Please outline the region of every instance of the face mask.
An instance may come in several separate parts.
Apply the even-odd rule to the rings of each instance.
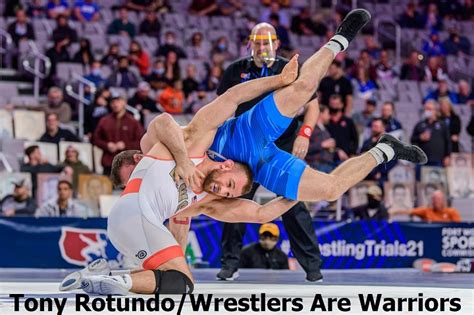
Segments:
[[[266,239],[260,239],[259,242],[263,249],[269,251],[273,249],[276,246],[277,242],[277,241],[272,240],[268,238],[264,238]]]
[[[161,69],[154,69],[153,72],[154,73],[158,75],[163,75],[165,71],[165,69],[163,68],[159,68]]]
[[[53,106],[59,106],[61,102],[61,100],[59,99],[51,99],[49,102],[50,105]]]
[[[340,112],[341,110],[342,109],[333,108],[329,108],[330,115],[331,114],[336,114]]]
[[[92,70],[92,74],[95,76],[99,76],[101,75],[101,71],[100,68],[97,68]]]
[[[219,50],[223,51],[226,50],[227,46],[226,44],[218,44],[218,46],[217,46]]]
[[[423,115],[422,115],[424,119],[429,119],[433,117],[433,113],[434,112],[425,110],[423,113]]]
[[[376,199],[369,195],[368,198],[368,207],[372,209],[378,208],[380,205],[380,201]]]

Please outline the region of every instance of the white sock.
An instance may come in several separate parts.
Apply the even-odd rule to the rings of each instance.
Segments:
[[[378,143],[377,145],[368,151],[368,153],[372,155],[375,159],[377,163],[377,165],[379,165],[385,162],[391,161],[394,157],[395,153],[392,147],[385,143]]]
[[[322,47],[324,47],[331,50],[336,56],[338,53],[347,49],[349,43],[347,39],[344,37],[340,35],[335,35],[330,39],[331,40]]]

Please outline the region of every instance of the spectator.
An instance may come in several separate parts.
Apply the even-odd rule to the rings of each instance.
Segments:
[[[322,36],[321,37],[326,35],[328,31],[328,29],[325,23],[324,22],[324,18],[323,14],[317,14],[314,16],[313,27],[313,33],[318,36]]]
[[[128,10],[126,6],[121,6],[119,10],[119,16],[116,20],[115,18],[108,27],[107,32],[109,34],[128,36],[132,39],[134,37],[136,32],[135,25],[129,21],[128,14]]]
[[[94,102],[90,105],[85,108],[85,116],[84,131],[87,136],[91,139],[94,132],[101,118],[108,114],[110,111],[110,99],[111,95],[110,90],[106,89],[101,89],[96,93]]]
[[[446,52],[439,38],[439,33],[435,31],[433,31],[430,35],[429,40],[424,43],[422,51],[429,57],[436,56],[445,56]]]
[[[195,65],[193,64],[189,64],[186,69],[186,77],[183,81],[183,91],[186,98],[192,93],[198,90],[199,84],[197,77],[197,70]]]
[[[166,88],[167,85],[169,81],[165,76],[166,69],[165,64],[165,60],[162,58],[157,58],[157,59],[154,64],[152,71],[150,75],[146,77],[146,81],[150,84],[152,88],[156,90],[160,90]]]
[[[104,175],[110,174],[113,157],[118,153],[124,150],[136,149],[140,149],[140,140],[144,132],[140,123],[134,119],[132,115],[128,113],[125,108],[126,104],[126,100],[121,97],[114,97],[111,102],[111,113],[103,117],[100,121],[94,133],[93,142],[96,145],[104,151],[101,162],[104,169]]]
[[[366,152],[373,148],[377,143],[381,136],[385,133],[386,127],[382,118],[375,118],[370,122],[371,128],[371,133],[369,138],[364,141],[361,148],[361,153]],[[391,161],[383,165],[380,165],[373,169],[371,173],[365,178],[368,180],[372,180],[379,181],[381,184],[388,179],[388,174],[391,169],[397,164],[397,161]]]
[[[181,47],[179,47],[176,43],[176,37],[175,33],[171,31],[167,31],[165,34],[165,43],[158,48],[156,55],[158,56],[162,56],[166,57],[168,55],[169,51],[173,51],[177,56],[179,58],[187,58],[186,54]]]
[[[416,10],[416,6],[415,3],[409,2],[403,14],[400,16],[399,23],[402,28],[418,29],[422,29],[423,27],[423,20],[421,14]]]
[[[215,15],[219,12],[219,8],[216,0],[192,0],[192,1],[188,9],[190,14],[202,16],[206,16]]]
[[[32,0],[32,1],[28,6],[27,11],[27,15],[32,18],[35,19],[41,19],[46,17],[46,9],[44,5],[43,7],[42,0]]]
[[[173,85],[168,85],[160,94],[158,100],[159,104],[164,108],[167,113],[174,114],[179,114],[183,113],[184,107],[183,109],[184,101],[184,94],[182,90],[182,82],[178,80],[173,82]]]
[[[384,221],[388,220],[389,216],[387,209],[383,202],[383,196],[382,191],[377,185],[373,185],[368,188],[367,193],[367,198],[368,202],[366,204],[356,207],[352,209],[352,214],[355,219],[364,220],[371,220]]]
[[[79,51],[75,54],[73,58],[73,62],[80,63],[84,65],[90,65],[95,59],[93,54],[92,51],[89,39],[85,38],[81,38],[79,43],[80,47]]]
[[[450,32],[449,38],[446,39],[443,43],[443,47],[447,55],[469,55],[470,53],[471,48],[471,44],[468,38],[459,34],[457,30],[453,29]]]
[[[140,23],[139,28],[139,33],[143,35],[145,35],[159,39],[160,35],[161,27],[160,21],[159,23],[156,13],[156,12],[150,10],[146,12],[146,15],[144,20]]]
[[[278,242],[280,232],[278,226],[272,223],[262,224],[259,230],[259,242],[250,244],[243,248],[240,257],[240,262],[239,267],[242,268],[276,269],[289,269],[288,258],[286,254],[278,248],[276,246]]]
[[[401,215],[399,214],[406,215],[416,216],[427,222],[461,222],[461,218],[459,213],[456,209],[447,207],[444,193],[440,190],[435,190],[431,196],[431,200],[432,206],[427,206],[421,207],[409,210],[394,210],[390,209],[389,212],[391,216]]]
[[[291,23],[291,31],[299,35],[306,35],[310,36],[315,35],[315,34],[314,30],[316,26],[313,22],[311,18],[310,8],[309,7],[305,7],[300,9],[300,11],[298,15],[293,16]]]
[[[435,30],[437,31],[442,30],[443,26],[442,18],[439,14],[437,5],[434,3],[430,3],[428,6],[427,12],[425,14],[422,19],[424,28],[429,30],[431,31]]]
[[[107,79],[103,76],[102,71],[102,65],[100,61],[94,60],[91,64],[90,69],[90,73],[84,77],[86,79],[92,82],[96,87],[97,88],[101,89],[107,86],[109,84],[108,83]]]
[[[14,190],[13,193],[6,196],[0,201],[0,205],[1,215],[6,217],[19,216],[32,216],[36,209],[36,204],[34,198],[31,197],[30,189],[26,179],[18,179],[13,182],[14,186]]]
[[[69,39],[65,39],[59,40],[59,39],[54,42],[54,46],[47,50],[45,54],[49,59],[51,63],[50,74],[47,80],[48,84],[46,82],[45,85],[50,86],[55,84],[56,78],[56,67],[59,62],[70,62],[71,60],[67,48],[69,45]]]
[[[336,156],[338,161],[345,161],[351,156],[356,154],[358,143],[358,136],[356,128],[352,119],[345,116],[343,112],[343,107],[342,97],[336,94],[331,97],[329,102],[330,120],[327,129],[336,142]]]
[[[87,218],[89,214],[89,210],[86,205],[81,204],[75,199],[73,199],[73,192],[74,192],[72,184],[66,180],[59,180],[57,187],[57,198],[50,200],[36,211],[35,214],[36,217],[76,217]]]
[[[415,125],[411,138],[411,142],[419,146],[426,154],[428,158],[428,165],[435,166],[449,166],[449,157],[451,153],[451,141],[448,127],[446,126],[444,122],[438,119],[436,109],[436,103],[432,100],[425,101],[424,108],[423,119]]]
[[[200,109],[206,105],[211,101],[212,101],[212,98],[210,98],[210,92],[209,94],[205,92],[202,86],[199,86],[197,91],[194,93],[190,94],[186,101],[189,105],[187,109],[187,112],[194,114],[196,114]]]
[[[433,82],[437,82],[440,80],[447,80],[448,78],[441,66],[441,62],[439,57],[433,56],[428,59],[427,65],[425,67],[425,75],[426,81]]]
[[[70,104],[64,101],[63,94],[62,90],[57,87],[53,86],[48,90],[47,101],[46,103],[42,104],[43,110],[47,113],[55,113],[61,123],[67,123],[71,121],[71,117],[72,113]]]
[[[203,40],[203,36],[201,32],[194,32],[191,38],[190,44],[187,48],[187,52],[188,58],[195,60],[208,60],[209,58],[209,49],[204,45]]]
[[[47,14],[50,19],[57,19],[58,15],[63,15],[69,17],[70,13],[69,5],[67,0],[48,0],[46,7],[47,11]]]
[[[209,73],[207,77],[203,83],[203,85],[206,91],[215,91],[217,88],[222,78],[223,74],[222,68],[217,65],[213,65],[215,66],[212,66]]]
[[[375,100],[373,99],[368,99],[365,103],[365,108],[361,111],[356,112],[352,116],[352,120],[353,120],[357,130],[359,134],[363,134],[364,130],[370,123],[374,117],[376,115],[374,115],[376,108],[377,104]]]
[[[458,92],[456,96],[457,102],[459,104],[470,104],[474,103],[474,94],[471,90],[469,83],[465,80],[460,80],[458,84]]]
[[[20,170],[22,172],[27,172],[31,174],[32,182],[32,195],[35,196],[37,185],[37,173],[59,173],[63,171],[67,174],[72,175],[72,169],[65,167],[59,166],[55,166],[51,164],[45,159],[43,159],[40,149],[37,145],[31,145],[25,149],[25,154],[28,160],[28,162],[21,165]]]
[[[101,63],[108,66],[112,68],[114,68],[118,65],[119,53],[119,45],[114,43],[109,46],[109,49],[106,55],[101,59]]]
[[[380,47],[372,35],[367,35],[365,38],[365,49],[372,59],[379,59],[381,51],[381,49]]]
[[[390,101],[386,101],[383,105],[381,111],[381,117],[384,123],[385,127],[385,132],[389,133],[400,138],[397,134],[398,133],[403,133],[403,129],[401,124],[398,120],[394,118],[395,110],[394,103]]]
[[[166,79],[170,82],[173,82],[179,80],[181,75],[180,71],[180,67],[178,62],[178,58],[177,54],[173,51],[169,51],[166,57],[166,65],[165,69],[166,69],[165,75]]]
[[[130,62],[138,68],[141,76],[145,77],[149,74],[150,68],[150,62],[148,54],[143,50],[140,44],[136,41],[132,41],[130,44],[129,54],[129,58]]]
[[[440,120],[444,122],[447,127],[448,127],[450,135],[452,152],[460,152],[459,148],[459,144],[461,128],[461,122],[459,116],[455,113],[451,102],[449,98],[445,97],[439,99],[440,109]]]
[[[311,136],[310,143],[306,160],[311,167],[326,173],[330,173],[334,168],[334,153],[336,149],[336,142],[334,138],[332,138],[326,127],[330,120],[329,108],[324,105],[320,105],[320,112],[317,123]]]
[[[353,89],[350,80],[344,77],[344,73],[341,62],[337,61],[333,61],[330,67],[329,66],[328,76],[322,79],[320,83],[318,88],[318,92],[320,96],[320,102],[328,106],[331,95],[336,94],[340,95],[342,99],[345,110],[344,110],[349,116],[352,111],[352,97]]]
[[[60,141],[67,141],[80,142],[76,135],[74,135],[71,131],[59,127],[58,115],[55,113],[49,113],[46,117],[46,131],[39,139],[40,142],[43,142],[59,144]]]
[[[77,42],[78,38],[76,30],[70,27],[68,23],[68,18],[66,15],[62,14],[58,14],[56,20],[57,24],[56,28],[53,32],[52,35],[52,39],[55,41],[61,41],[68,38],[68,42],[71,43]]]
[[[108,80],[111,86],[125,88],[125,89],[137,87],[139,80],[136,74],[129,69],[129,62],[127,57],[121,56],[119,59],[118,69],[112,73]]]
[[[25,10],[20,7],[16,12],[16,17],[15,21],[8,26],[8,32],[12,38],[12,39],[15,44],[19,48],[20,42],[28,40],[35,40],[35,34],[33,30],[33,26],[28,22]]]
[[[269,22],[275,29],[278,38],[281,44],[280,43],[280,48],[283,50],[289,51],[289,53],[292,49],[291,43],[288,31],[286,27],[282,26],[280,22],[280,18],[278,14],[271,14],[269,18]]]
[[[389,55],[387,51],[388,50],[382,50],[380,53],[379,63],[376,66],[377,79],[381,81],[392,81],[395,79],[396,75],[394,71],[392,66],[389,61]]]
[[[100,19],[99,6],[93,1],[95,0],[76,0],[74,7],[74,16],[79,22],[83,23],[92,22],[96,22]]]
[[[356,94],[358,98],[361,98],[366,100],[375,98],[375,94],[377,90],[377,86],[375,82],[370,79],[368,73],[364,67],[359,65],[357,73],[357,76],[355,80],[356,86]]]
[[[438,80],[438,88],[435,90],[430,90],[426,96],[424,97],[423,101],[430,100],[430,99],[439,102],[440,99],[446,97],[450,99],[452,103],[457,103],[457,94],[449,90],[448,82],[445,80]]]
[[[372,58],[368,51],[369,50],[364,49],[362,51],[361,49],[359,56],[357,60],[352,66],[350,70],[350,74],[352,78],[357,78],[357,77],[359,73],[359,69],[360,67],[364,68],[368,75],[370,79],[371,80],[375,82],[377,78],[377,74],[375,66],[372,63]]]
[[[92,173],[88,166],[83,163],[79,158],[79,151],[71,145],[66,148],[65,155],[65,159],[61,165],[65,167],[67,166],[71,168],[73,172],[72,183],[73,189],[76,190],[78,189],[79,175],[84,174],[90,174]]]
[[[157,108],[155,100],[149,97],[150,91],[150,84],[144,81],[143,81],[138,84],[138,88],[133,97],[128,100],[128,105],[132,106],[138,110],[142,113],[142,118],[147,114],[153,112],[159,112],[158,108]]]
[[[222,66],[225,62],[230,60],[234,58],[234,57],[229,50],[229,45],[228,38],[224,36],[220,36],[217,40],[212,50],[211,51],[211,59],[213,63],[213,64]]]
[[[269,8],[264,9],[260,19],[260,21],[270,23],[271,25],[271,15],[273,14],[278,16],[278,20],[280,25],[286,29],[290,28],[290,22],[287,14],[286,11],[281,10],[281,8],[280,4],[276,1],[272,1]]]
[[[423,81],[425,77],[425,73],[423,69],[420,65],[420,57],[423,57],[416,51],[412,51],[409,57],[402,66],[401,70],[400,79],[403,80]]]

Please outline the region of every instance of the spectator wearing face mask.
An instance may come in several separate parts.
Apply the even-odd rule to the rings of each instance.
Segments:
[[[448,166],[450,161],[449,157],[452,149],[449,129],[444,122],[438,119],[436,108],[436,102],[432,100],[425,101],[423,116],[423,119],[417,123],[413,131],[411,138],[412,143],[419,146],[426,154],[428,158],[428,165],[435,166]]]
[[[246,246],[242,249],[239,268],[278,269],[289,269],[288,258],[286,254],[278,248],[276,247],[280,233],[278,226],[273,223],[262,224],[259,230],[259,241]]]
[[[167,31],[165,35],[165,42],[164,44],[160,46],[156,54],[158,56],[167,56],[170,51],[171,51],[175,52],[178,58],[187,58],[186,54],[183,49],[176,44],[176,36],[174,32],[168,31]]]
[[[127,57],[123,56],[119,58],[119,64],[118,68],[109,78],[110,85],[114,87],[129,88],[134,88],[138,86],[139,80],[136,74],[129,69],[129,62]]]
[[[388,220],[389,216],[387,209],[382,201],[383,199],[382,191],[377,185],[373,185],[368,188],[367,193],[367,198],[368,202],[366,204],[356,207],[352,209],[352,215],[355,219],[364,220]]]
[[[166,71],[165,60],[161,57],[159,57],[155,62],[154,64],[150,75],[146,77],[146,81],[150,84],[153,89],[158,90],[164,89],[167,85],[169,80],[167,79],[165,75]]]
[[[90,73],[84,77],[86,79],[90,81],[95,84],[96,88],[101,89],[107,86],[109,84],[108,83],[107,79],[103,76],[102,71],[102,66],[101,62],[96,60],[97,61],[92,62],[90,69]]]

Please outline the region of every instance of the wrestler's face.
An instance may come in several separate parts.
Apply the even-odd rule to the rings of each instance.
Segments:
[[[211,171],[205,179],[203,184],[203,188],[206,192],[214,194],[222,197],[229,198],[234,198],[243,195],[245,186],[248,184],[249,179],[245,171],[239,167],[235,167],[234,163],[229,160],[223,163],[231,162],[232,166],[223,165],[221,168]]]
[[[143,158],[143,154],[135,154],[133,155],[134,163],[136,164],[123,164],[120,169],[119,172],[120,179],[123,186],[124,187],[127,183],[132,173],[139,161]]]

